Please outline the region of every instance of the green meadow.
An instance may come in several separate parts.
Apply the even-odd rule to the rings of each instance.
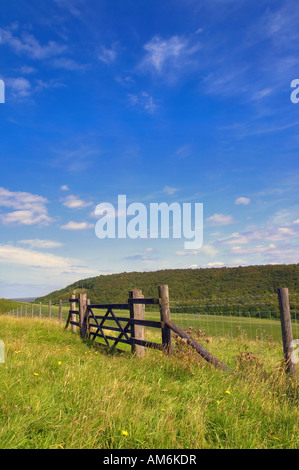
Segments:
[[[0,365],[0,449],[245,449],[299,448],[298,394],[297,381],[286,376],[283,369],[281,340],[272,337],[274,325],[263,324],[264,338],[250,338],[249,332],[255,331],[245,318],[235,326],[227,320],[227,334],[221,333],[223,319],[205,318],[203,323],[192,323],[186,318],[186,327],[190,334],[231,368],[229,373],[213,368],[180,339],[174,338],[174,353],[169,357],[158,351],[148,350],[144,358],[137,358],[128,351],[124,353],[112,353],[92,342],[82,340],[79,335],[68,330],[55,318],[19,318],[1,315],[0,338],[5,344],[5,363]],[[161,342],[159,330],[147,329],[147,340]],[[217,336],[212,334],[217,326]]]

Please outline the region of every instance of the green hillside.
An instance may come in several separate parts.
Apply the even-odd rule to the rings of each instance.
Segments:
[[[22,303],[17,301],[13,301],[4,299],[0,299],[0,314],[5,314],[9,312],[14,309],[16,309],[21,306],[25,307],[26,303]],[[28,303],[27,305],[29,305]]]
[[[105,275],[78,281],[60,290],[51,293],[37,300],[45,302],[50,300],[56,303],[59,299],[68,300],[71,294],[85,291],[93,303],[123,302],[127,300],[129,290],[136,288],[141,289],[145,297],[158,297],[158,285],[163,284],[169,285],[170,293],[170,299],[183,302],[192,299],[203,299],[252,296],[265,296],[276,293],[279,287],[288,287],[291,294],[299,291],[299,264],[292,265],[272,265],[229,268],[199,269],[184,269],[164,270],[153,272],[136,272]]]

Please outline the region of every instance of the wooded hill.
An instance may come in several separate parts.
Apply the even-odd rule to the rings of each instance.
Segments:
[[[158,285],[163,284],[169,285],[170,299],[183,303],[192,299],[213,299],[249,296],[265,296],[276,293],[278,288],[288,286],[290,293],[299,293],[299,263],[291,265],[264,265],[243,267],[198,269],[181,269],[163,270],[152,272],[133,272],[99,276],[78,281],[64,288],[37,299],[37,301],[47,302],[50,300],[54,303],[62,299],[66,302],[73,293],[86,292],[92,303],[113,303],[126,302],[128,298],[128,292],[134,288],[141,289],[145,297],[158,297]]]

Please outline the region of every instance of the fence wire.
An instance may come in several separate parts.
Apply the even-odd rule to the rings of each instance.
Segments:
[[[242,333],[247,335],[248,339],[256,340],[275,341],[281,341],[281,329],[279,305],[277,295],[273,295],[202,299],[194,299],[186,301],[170,301],[171,317],[174,322],[184,329],[190,329],[199,330],[209,337],[229,337],[234,338],[239,337]],[[292,321],[293,334],[294,338],[298,338],[299,332],[298,316],[299,308],[299,296],[297,293],[289,294],[290,300],[290,309]]]

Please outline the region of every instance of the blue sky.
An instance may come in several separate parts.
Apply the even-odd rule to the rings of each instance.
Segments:
[[[0,187],[0,297],[17,297],[42,295],[80,279],[108,273],[178,268],[298,263],[299,206],[298,201],[298,147],[299,105],[291,101],[291,82],[299,77],[299,10],[296,1],[174,0],[170,1],[62,0],[13,0],[1,3],[0,44],[0,78],[5,82],[5,103],[0,105],[0,153],[2,172]],[[204,243],[200,250],[184,250],[184,241],[179,239],[98,239],[95,234],[95,206],[103,202],[117,203],[118,195],[126,195],[128,202],[141,202],[147,206],[154,202],[204,203]]]

